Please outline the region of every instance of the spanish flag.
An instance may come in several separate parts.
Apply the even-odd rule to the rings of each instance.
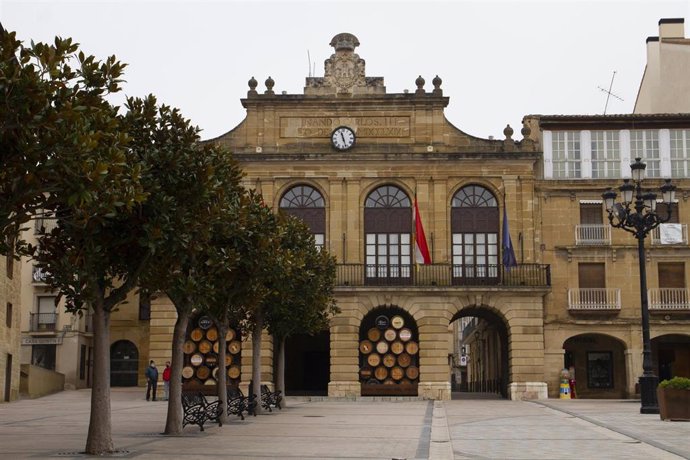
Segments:
[[[416,194],[415,193],[414,204],[415,237],[415,262],[418,264],[431,264],[432,262],[423,227],[418,207]]]

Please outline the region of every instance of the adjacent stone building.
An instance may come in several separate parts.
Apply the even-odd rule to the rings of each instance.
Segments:
[[[0,401],[7,402],[15,400],[19,397],[20,377],[20,361],[19,357],[20,347],[20,313],[21,309],[20,296],[20,265],[12,258],[0,255],[0,388],[1,394]]]

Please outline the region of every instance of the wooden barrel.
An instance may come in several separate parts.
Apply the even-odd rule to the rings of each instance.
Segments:
[[[388,369],[382,366],[380,366],[376,368],[374,372],[374,376],[379,380],[385,380],[388,376]]]
[[[196,353],[191,356],[190,361],[193,366],[198,366],[202,364],[204,360],[203,355],[199,353]]]
[[[404,320],[402,316],[398,315],[392,317],[391,322],[391,326],[396,329],[401,329],[404,325]]]
[[[412,334],[411,330],[407,328],[404,328],[400,330],[399,334],[400,338],[403,342],[407,342],[408,341],[412,338]]]
[[[371,378],[372,374],[372,369],[368,367],[364,367],[360,369],[360,378],[364,380],[367,380]]]
[[[196,342],[200,341],[203,337],[204,334],[202,329],[200,328],[196,328],[191,331],[190,336],[191,339]]]
[[[387,353],[389,348],[388,343],[384,341],[381,341],[376,344],[376,350],[378,353],[383,355],[383,354]]]
[[[226,367],[231,365],[233,361],[233,359],[232,355],[226,353],[225,360],[225,365]]]
[[[384,356],[382,361],[385,367],[389,368],[393,367],[396,363],[396,359],[395,355],[389,353]]]
[[[405,375],[411,380],[416,380],[419,376],[419,371],[417,367],[415,366],[409,366],[405,371]]]
[[[390,349],[394,354],[398,355],[404,351],[404,347],[403,343],[399,341],[396,341],[391,344]]]
[[[375,328],[372,328],[368,330],[367,334],[367,338],[372,342],[376,342],[380,339],[381,335],[381,333],[379,329]]]
[[[400,367],[396,366],[391,369],[391,376],[394,380],[398,381],[402,379],[405,375],[405,371]]]
[[[371,367],[375,367],[379,365],[381,360],[379,355],[375,353],[373,353],[367,356],[367,362]]]
[[[388,329],[384,332],[384,336],[387,341],[391,342],[395,340],[397,336],[397,332],[393,329]]]
[[[207,354],[205,358],[205,364],[211,367],[213,367],[217,365],[218,360],[218,356],[214,354]]]
[[[359,349],[362,354],[368,354],[372,351],[373,347],[372,343],[368,340],[362,340],[360,343]]]
[[[236,340],[234,340],[228,344],[228,351],[232,354],[238,354],[241,350],[241,342]]]
[[[218,332],[217,328],[213,327],[209,329],[208,329],[206,333],[206,337],[209,341],[214,342],[218,339]]]
[[[190,366],[184,366],[182,372],[182,377],[186,379],[191,379],[194,374],[194,369]]]
[[[197,347],[195,343],[191,340],[187,340],[183,345],[183,352],[188,355],[193,353],[195,352]]]
[[[213,350],[215,353],[219,353],[219,341],[218,343],[217,341],[213,343]]]
[[[383,381],[384,386],[385,385],[394,385],[395,383],[395,382],[392,378],[388,378]]]
[[[228,329],[228,330],[226,334],[226,342],[229,343],[235,338],[235,331],[232,329]]]
[[[219,367],[215,367],[212,371],[212,375],[213,379],[217,380],[218,379]]]
[[[228,375],[231,379],[235,379],[239,378],[240,374],[240,367],[236,365],[232,365],[228,370]]]
[[[419,349],[418,344],[413,341],[409,341],[405,346],[406,352],[411,355],[414,355],[418,353]]]
[[[404,368],[408,367],[411,363],[412,360],[410,355],[406,353],[403,353],[398,356],[398,365]]]
[[[209,377],[204,383],[204,385],[210,386],[212,385],[216,385],[216,381],[213,377]]]
[[[203,340],[199,342],[199,346],[198,347],[200,352],[204,354],[209,353],[212,349],[212,343],[206,340]]]
[[[208,378],[210,374],[210,370],[208,367],[204,366],[199,366],[196,371],[196,377],[202,381]]]

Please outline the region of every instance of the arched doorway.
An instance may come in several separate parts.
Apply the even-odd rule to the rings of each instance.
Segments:
[[[451,215],[453,280],[454,284],[489,285],[498,283],[499,279],[498,245],[499,223],[499,212],[496,197],[487,189],[478,185],[468,185],[456,192],[451,202]]]
[[[293,216],[301,219],[309,228],[314,237],[315,243],[317,247],[322,248],[325,243],[326,218],[325,201],[322,194],[312,186],[304,184],[294,186],[287,190],[281,198],[279,207],[281,211]]]
[[[366,283],[370,285],[392,285],[409,284],[412,277],[412,260],[411,256],[412,232],[412,212],[411,201],[405,192],[395,185],[385,185],[375,189],[367,196],[364,206],[364,229],[365,237]]]
[[[462,399],[500,397],[507,398],[510,373],[509,364],[509,337],[507,325],[504,318],[489,308],[473,306],[464,309],[455,315],[451,321],[453,328],[453,340],[451,382],[454,398]]]
[[[626,398],[626,382],[625,344],[617,338],[602,334],[589,333],[572,336],[563,343],[564,359],[563,367],[571,371],[571,380],[573,369],[575,378],[575,396],[579,398],[597,398],[601,399],[614,398]]]
[[[115,387],[138,386],[138,360],[139,362],[138,350],[135,344],[127,340],[120,340],[115,342],[111,345],[110,356],[111,378],[111,386]]]
[[[319,395],[324,396],[328,394],[328,385],[330,378],[330,332],[326,330],[313,335],[303,334],[295,334],[285,339],[285,387],[286,395]]]
[[[678,334],[670,334],[655,337],[651,342],[655,371],[659,377],[659,381],[670,379],[677,376],[685,377],[690,376],[690,336]]]
[[[359,338],[359,376],[362,396],[392,395],[401,396],[417,396],[419,379],[419,338],[417,324],[408,312],[398,307],[392,306],[381,306],[370,311],[363,319],[360,325]]]

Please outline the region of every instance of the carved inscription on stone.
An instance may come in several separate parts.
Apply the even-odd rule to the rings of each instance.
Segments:
[[[344,125],[353,128],[358,138],[410,137],[410,117],[404,116],[366,116],[362,117],[280,117],[280,137],[285,138],[329,138],[332,132],[336,127]]]

